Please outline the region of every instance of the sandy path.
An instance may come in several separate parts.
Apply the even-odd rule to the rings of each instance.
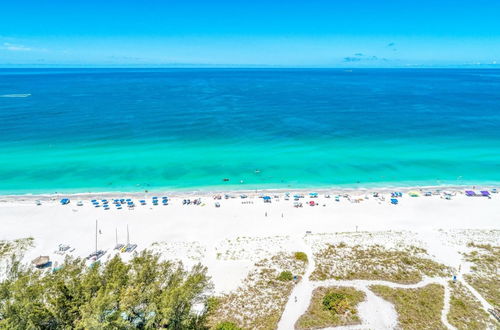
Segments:
[[[493,321],[497,322],[497,321],[493,315],[487,310],[495,308],[483,298],[471,285],[466,282],[461,273],[457,275],[457,280],[463,284],[469,291],[480,303],[485,312],[486,312]]]
[[[278,325],[278,329],[293,329],[296,322],[300,315],[304,314],[308,307],[312,296],[313,284],[309,278],[315,267],[315,262],[313,253],[311,247],[305,242],[303,237],[297,237],[297,248],[298,250],[306,253],[308,257],[308,265],[305,273],[302,279],[294,288],[285,307],[285,309]],[[296,296],[297,300],[294,300]]]

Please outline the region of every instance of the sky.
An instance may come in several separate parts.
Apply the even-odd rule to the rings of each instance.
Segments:
[[[500,0],[413,0],[343,0],[311,0],[307,1],[285,0],[221,1],[117,0],[2,0],[0,14],[0,67],[52,66],[127,67],[265,67],[452,67],[471,66],[500,67]]]

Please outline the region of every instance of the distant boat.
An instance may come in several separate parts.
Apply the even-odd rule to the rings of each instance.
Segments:
[[[98,222],[96,219],[95,234],[95,251],[90,254],[86,259],[96,261],[103,256],[106,252],[105,250],[98,250]]]
[[[0,97],[13,98],[23,98],[31,96],[31,94],[3,94],[5,95],[0,95]]]

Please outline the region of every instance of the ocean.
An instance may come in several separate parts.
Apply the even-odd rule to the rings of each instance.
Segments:
[[[497,185],[500,181],[500,70],[488,69],[132,69],[0,69],[0,194],[120,191],[281,189],[445,185]]]

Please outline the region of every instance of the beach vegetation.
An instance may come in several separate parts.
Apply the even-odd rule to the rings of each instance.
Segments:
[[[25,251],[34,246],[34,240],[31,236],[27,238],[16,239],[11,241],[5,240],[0,240],[0,258],[6,257],[15,253],[21,256]]]
[[[88,267],[84,260],[67,258],[57,271],[40,270],[23,267],[12,273],[0,284],[0,328],[5,329],[154,329],[160,328],[175,329],[203,329],[211,309],[209,294],[212,287],[206,268],[199,264],[187,271],[181,264],[168,261],[160,261],[160,256],[144,250],[125,264],[118,255],[104,263],[97,262]]]
[[[431,277],[439,276],[440,277],[450,275],[450,268],[429,259],[425,250],[414,246],[409,246],[389,249],[379,245],[362,246],[360,245],[349,246],[344,243],[335,245],[331,243],[315,254],[316,262],[316,267],[311,276],[311,280],[325,280],[329,279],[346,280],[353,280],[357,279],[368,280],[384,280],[404,284],[417,283],[422,280],[423,275]]]
[[[217,307],[214,312],[209,315],[209,323],[213,328],[221,322],[233,322],[237,327],[245,329],[276,329],[278,323],[280,319],[296,281],[288,280],[292,274],[302,275],[305,270],[305,263],[296,259],[293,253],[288,253],[282,252],[270,258],[266,258],[257,262],[239,287],[235,290],[219,297]],[[284,281],[279,279],[281,274],[287,274],[281,277],[288,279]]]
[[[377,295],[393,304],[398,314],[398,320],[399,326],[403,329],[430,329],[428,330],[447,329],[441,320],[441,315],[444,305],[444,286],[437,284],[430,284],[421,288],[410,289],[392,288],[381,285],[374,285],[369,288]]]
[[[464,285],[458,282],[449,281],[450,294],[450,308],[447,317],[449,323],[458,329],[491,329],[495,328],[495,324],[494,324],[486,311],[484,311],[480,303],[470,292]]]
[[[308,261],[308,257],[306,253],[302,252],[296,252],[295,251],[294,256],[296,260],[302,261],[307,263]]]
[[[500,255],[500,246],[495,246],[488,244],[481,244],[469,243],[468,247],[472,250],[464,255],[464,259],[468,262],[472,263],[469,274],[464,275],[464,279],[481,294],[481,296],[496,308],[500,308],[500,277],[498,276]]]
[[[289,281],[293,280],[293,274],[289,271],[283,271],[278,275],[277,279],[281,281]]]
[[[231,322],[222,322],[215,326],[214,330],[242,330],[242,328],[238,327],[235,323]]]
[[[296,329],[315,329],[329,327],[342,326],[360,324],[361,322],[357,312],[357,305],[361,302],[365,300],[365,293],[350,287],[319,287],[313,291],[311,301],[307,310],[298,320],[296,324]]]

